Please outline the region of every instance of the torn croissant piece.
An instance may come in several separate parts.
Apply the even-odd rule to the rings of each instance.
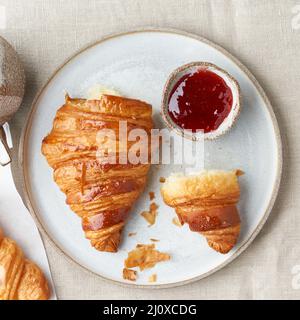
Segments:
[[[240,194],[240,190],[238,182],[238,176],[244,173],[240,170],[230,171],[222,171],[213,170],[209,171],[204,171],[198,174],[185,176],[178,174],[174,174],[169,177],[161,188],[161,192],[165,203],[175,209],[181,224],[187,223],[191,231],[199,232],[205,236],[210,247],[219,252],[224,254],[229,252],[233,248],[236,243],[240,233],[240,218],[236,205],[239,200]]]
[[[82,220],[82,225],[86,238],[90,240],[92,246],[100,251],[117,252],[120,241],[121,233],[131,208],[143,190],[145,185],[150,164],[133,164],[126,161],[120,161],[121,157],[127,157],[128,151],[135,142],[129,142],[119,128],[120,121],[127,121],[127,133],[134,129],[144,129],[149,138],[153,125],[152,118],[152,106],[142,101],[109,95],[103,95],[97,100],[73,99],[67,95],[64,105],[57,111],[51,133],[42,141],[42,152],[49,164],[54,169],[54,179],[59,187],[66,195],[66,202],[70,207]],[[104,139],[99,136],[100,129],[110,129],[115,135]],[[146,152],[151,153],[148,144],[141,146],[147,148]],[[108,152],[113,159],[107,157]]]
[[[16,243],[12,240],[3,236],[1,229],[0,231],[0,300],[45,300],[49,299],[49,291],[46,279],[40,269],[32,262],[25,259],[22,251]]]

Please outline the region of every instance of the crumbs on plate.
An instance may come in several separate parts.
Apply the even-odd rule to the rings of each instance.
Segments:
[[[128,232],[128,237],[131,237],[136,235],[138,233],[136,232],[130,232],[129,234]]]
[[[153,202],[150,204],[149,211],[143,211],[141,214],[149,224],[149,226],[153,226],[151,225],[155,224],[157,213],[158,205],[154,202]]]
[[[134,249],[128,253],[128,256],[124,263],[126,268],[130,268],[139,267],[142,272],[145,269],[151,268],[155,266],[157,263],[170,260],[171,256],[167,253],[163,253],[155,249],[155,244],[147,244],[149,245],[141,244],[137,244],[135,249]]]
[[[137,277],[137,271],[125,268],[123,270],[123,279],[132,281],[136,281]]]
[[[150,190],[149,195],[150,201],[152,201],[155,197],[155,193],[151,191]]]
[[[175,217],[172,219],[172,223],[177,226],[180,227],[182,227],[182,225],[178,218],[179,217]]]
[[[153,283],[157,281],[157,274],[152,274],[148,279],[148,281],[149,283]]]

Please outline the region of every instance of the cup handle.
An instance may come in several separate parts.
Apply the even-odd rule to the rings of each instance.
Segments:
[[[10,147],[9,149],[9,147],[7,143],[6,136],[3,128],[1,125],[0,130],[0,164],[1,166],[5,166],[12,162]]]

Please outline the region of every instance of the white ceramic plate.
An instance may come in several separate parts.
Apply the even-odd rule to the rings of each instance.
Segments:
[[[251,74],[239,62],[223,49],[202,38],[193,35],[171,31],[146,30],[111,36],[89,47],[77,54],[64,64],[52,77],[36,98],[24,132],[20,155],[23,168],[26,194],[29,208],[38,221],[39,226],[67,256],[85,268],[105,278],[124,283],[130,283],[122,279],[123,263],[128,251],[134,248],[137,243],[150,243],[150,238],[156,238],[161,241],[156,244],[159,250],[170,253],[173,258],[168,262],[160,263],[154,268],[140,273],[137,282],[129,284],[161,287],[182,284],[202,278],[223,267],[245,249],[254,238],[266,220],[275,200],[280,180],[282,159],[280,138],[276,120],[271,107],[261,88]],[[163,126],[159,112],[163,87],[168,76],[175,68],[192,61],[209,61],[226,70],[237,79],[241,87],[242,99],[242,111],[236,124],[229,133],[215,141],[205,142],[205,168],[228,169],[241,168],[246,174],[240,178],[241,188],[241,199],[239,205],[242,222],[242,229],[238,244],[229,254],[222,255],[209,248],[204,238],[198,234],[190,232],[187,226],[180,228],[173,224],[174,211],[163,203],[159,193],[159,176],[166,177],[173,168],[169,166],[151,170],[146,190],[132,211],[131,216],[124,231],[123,241],[117,254],[99,252],[91,247],[89,241],[84,238],[80,220],[65,203],[65,196],[59,190],[52,178],[52,172],[40,151],[42,138],[50,131],[57,108],[64,102],[64,93],[66,89],[73,97],[85,96],[88,88],[97,83],[114,88],[127,96],[147,101],[153,105],[155,123],[157,128]],[[156,224],[149,228],[146,222],[139,214],[149,206],[148,191],[155,191],[159,212]],[[148,276],[157,273],[157,282],[153,284],[148,283]],[[127,237],[128,232],[138,232],[135,237]]]

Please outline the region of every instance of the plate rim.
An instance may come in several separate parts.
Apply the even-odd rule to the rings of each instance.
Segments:
[[[49,242],[54,247],[58,253],[72,263],[78,266],[84,271],[91,275],[95,275],[105,281],[125,287],[148,289],[161,289],[182,286],[205,278],[220,270],[229,264],[248,248],[259,233],[268,219],[277,197],[281,180],[283,164],[283,156],[282,141],[278,124],[272,105],[263,89],[253,74],[233,55],[221,46],[203,37],[196,34],[173,28],[159,28],[149,26],[126,31],[108,34],[76,51],[59,65],[51,74],[43,85],[36,94],[31,104],[30,109],[26,117],[25,124],[21,133],[18,154],[18,163],[21,170],[21,182],[23,194],[23,199],[40,232]],[[168,33],[188,37],[209,45],[223,54],[240,68],[252,82],[258,91],[266,106],[266,110],[270,117],[274,131],[277,151],[277,160],[276,177],[272,189],[272,194],[266,210],[255,229],[245,242],[239,247],[231,257],[216,267],[201,275],[189,279],[166,284],[146,285],[145,284],[127,283],[109,278],[99,274],[89,269],[81,264],[64,251],[48,233],[42,222],[40,221],[37,213],[31,201],[27,178],[27,170],[24,165],[26,140],[30,126],[31,128],[32,117],[37,107],[37,102],[40,97],[49,84],[58,73],[61,70],[72,60],[87,50],[100,44],[101,43],[111,39],[137,33],[146,33],[148,32],[155,32]],[[51,265],[49,265],[51,272]]]

